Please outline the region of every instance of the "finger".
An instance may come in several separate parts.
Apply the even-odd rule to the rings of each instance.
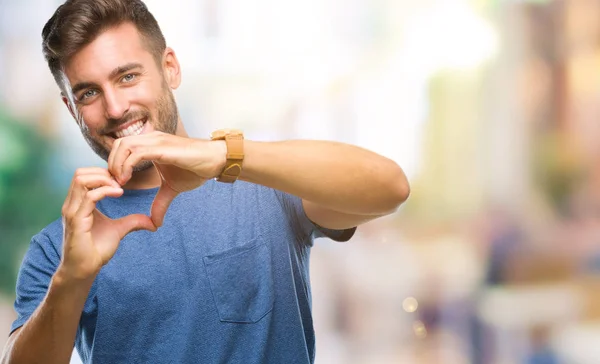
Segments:
[[[113,144],[107,160],[109,171],[110,173],[110,167],[113,163],[114,157],[117,150],[122,140],[122,138],[118,138],[120,139],[116,139]]]
[[[128,234],[133,231],[144,230],[148,230],[153,232],[157,230],[157,227],[153,224],[152,220],[148,216],[141,214],[132,214],[113,221],[117,233],[120,239],[122,239]]]
[[[106,197],[120,197],[123,193],[123,189],[119,187],[107,186],[103,186],[93,190],[87,191],[82,199],[81,203],[75,215],[76,218],[81,218],[86,217],[92,214],[96,207],[96,203]]]
[[[122,164],[131,153],[131,145],[129,139],[130,137],[126,137],[117,140],[109,156],[109,162],[108,167],[109,171],[121,185],[124,185],[128,180],[123,179],[121,174]],[[127,142],[123,141],[128,138]]]
[[[162,148],[157,143],[157,139],[146,138],[142,141],[139,137],[139,143],[134,146],[130,146],[127,153],[120,153],[115,158],[114,164],[120,179],[125,182],[129,180],[132,176],[133,171],[136,165],[143,161],[160,161],[164,155],[164,148]]]
[[[67,208],[71,205],[72,195],[73,197],[73,191],[77,177],[80,176],[97,174],[98,175],[104,175],[114,180],[106,168],[96,167],[89,167],[85,168],[80,168],[76,170],[73,177],[66,197],[63,206],[63,214]],[[114,185],[118,187],[118,184]]]
[[[122,187],[108,174],[93,174],[79,175],[74,178],[73,183],[72,194],[75,200],[73,201],[77,201],[77,197],[81,197],[86,191],[104,186],[111,186],[117,188]]]
[[[178,194],[178,192],[163,184],[159,189],[151,207],[151,217],[152,221],[156,227],[162,226],[167,210],[171,203]]]
[[[136,165],[143,161],[148,160],[153,161],[159,158],[160,154],[157,152],[157,148],[151,148],[144,146],[138,146],[135,150],[130,153],[124,161],[120,168],[120,174],[121,178],[125,181],[129,181],[131,179],[133,171]]]
[[[94,189],[105,186],[109,186],[120,189],[120,185],[110,176],[107,174],[81,174],[74,177],[73,182],[73,186],[71,189],[71,198],[69,204],[66,208],[67,212],[76,213],[80,205],[83,198],[88,191]]]
[[[109,155],[109,170],[121,184],[126,183],[131,177],[133,172],[133,168],[142,160],[162,161],[165,148],[161,147],[165,142],[165,137],[164,133],[158,132],[153,132],[148,134],[126,137],[118,140],[122,141],[116,145],[111,153],[112,159]],[[127,161],[134,154],[134,159]]]

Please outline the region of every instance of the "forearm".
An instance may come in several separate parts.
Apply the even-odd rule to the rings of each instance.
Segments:
[[[244,165],[240,179],[274,188],[294,195],[333,210],[350,214],[369,215],[384,215],[394,210],[408,197],[409,187],[405,175],[399,166],[391,160],[369,151],[355,146],[340,143],[323,141],[294,140],[281,142],[261,142],[245,141],[244,147],[245,153]]]
[[[58,271],[53,278],[46,297],[24,326],[10,337],[1,362],[2,364],[31,363],[57,364],[69,363],[73,350],[79,320],[91,286],[92,281],[82,281],[74,282],[66,280]]]

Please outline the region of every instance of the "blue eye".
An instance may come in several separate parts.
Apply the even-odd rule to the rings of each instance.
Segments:
[[[136,76],[137,75],[132,74],[128,74],[126,75],[122,78],[123,83],[124,82],[130,82],[134,80]]]
[[[97,91],[92,89],[93,90],[88,90],[81,94],[80,99],[80,100],[84,100],[94,96],[97,94]]]

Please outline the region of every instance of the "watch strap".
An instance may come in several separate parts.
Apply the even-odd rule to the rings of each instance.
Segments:
[[[238,178],[241,173],[244,157],[244,140],[243,133],[238,130],[229,130],[225,129],[216,131],[211,134],[211,140],[224,140],[227,148],[226,162],[224,168],[220,175],[216,178],[218,182],[234,183]]]

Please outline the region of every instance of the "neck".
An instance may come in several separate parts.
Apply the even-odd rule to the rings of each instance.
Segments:
[[[134,172],[131,178],[123,187],[124,189],[131,190],[147,189],[159,187],[161,184],[161,178],[159,173],[155,166],[142,171]],[[180,119],[179,118],[175,134],[176,136],[183,137],[187,138],[188,136]]]

